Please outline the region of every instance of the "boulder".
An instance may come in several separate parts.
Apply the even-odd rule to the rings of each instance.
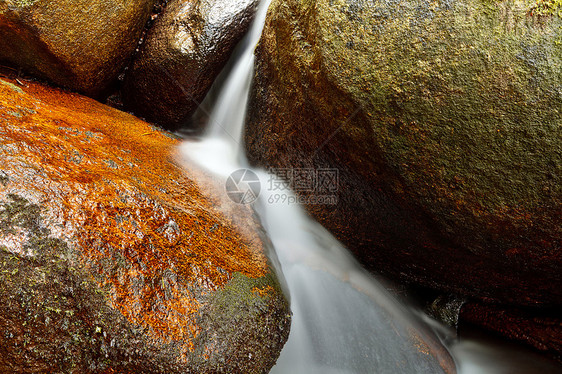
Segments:
[[[125,106],[136,114],[169,129],[175,129],[185,124],[201,103],[212,84],[223,68],[238,43],[244,36],[256,12],[258,0],[176,0],[170,2],[164,11],[155,22],[146,39],[126,78],[123,93],[123,99]]]
[[[136,0],[115,2],[110,0],[2,0],[0,4],[0,61],[11,64],[55,83],[95,97],[101,94],[117,76],[125,66],[136,47],[142,31],[156,0]]]
[[[318,179],[324,169],[333,170],[339,182],[337,190],[293,183],[310,213],[346,244],[363,264],[400,280],[461,295],[505,304],[554,307],[562,304],[562,61],[562,22],[558,10],[519,0],[486,1],[364,0],[273,0],[261,41],[257,49],[257,64],[245,135],[248,157],[252,163],[275,168],[295,183],[304,170]]]
[[[178,141],[130,115],[81,96],[31,83],[0,78],[0,296],[3,300],[0,309],[0,372],[145,373],[264,373],[273,366],[288,335],[291,311],[266,256],[260,229],[250,211],[237,206],[237,215],[254,225],[242,229],[214,207],[215,198],[202,191],[193,177],[201,172],[180,168],[177,156]]]

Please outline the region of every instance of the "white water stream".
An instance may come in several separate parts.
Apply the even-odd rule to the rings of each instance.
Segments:
[[[269,183],[274,176],[260,170],[254,170],[261,183],[261,193],[254,205],[273,244],[288,289],[293,315],[290,336],[272,373],[401,373],[440,373],[439,355],[447,355],[445,348],[430,328],[386,291],[382,285],[359,266],[343,246],[319,224],[309,219],[298,204],[288,204],[295,196],[283,189],[284,199],[271,199],[279,191],[272,191]],[[253,69],[255,46],[259,40],[270,0],[265,0],[261,3],[254,25],[240,47],[240,53],[221,89],[210,116],[207,134],[203,140],[187,140],[182,146],[183,155],[225,181],[233,171],[248,167],[241,145],[244,120]],[[486,358],[494,353],[473,353],[486,347],[481,344],[467,348],[456,344],[452,350],[460,373],[527,373],[532,371],[520,371],[521,366],[509,367]],[[248,184],[240,183],[240,189],[249,188]],[[544,374],[549,371],[543,368],[540,372]]]

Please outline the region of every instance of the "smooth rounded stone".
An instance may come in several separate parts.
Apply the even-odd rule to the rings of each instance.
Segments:
[[[236,46],[248,30],[257,8],[258,0],[178,0],[171,1],[152,27],[126,78],[123,94],[124,105],[136,114],[168,129],[176,129],[185,124],[201,103],[212,84],[223,68]]]
[[[94,97],[100,95],[121,72],[137,45],[139,38],[156,0],[136,0],[124,1],[102,0],[1,0],[0,5],[0,61],[6,62],[59,85],[64,86]]]
[[[307,205],[308,211],[348,246],[363,264],[400,280],[467,296],[508,304],[555,307],[562,305],[562,69],[562,20],[557,9],[539,9],[531,2],[515,0],[498,1],[352,0],[273,0],[257,52],[257,65],[244,140],[251,163],[275,168],[288,177]],[[324,169],[335,169],[339,184],[327,183],[321,178]]]
[[[288,335],[291,312],[266,255],[260,227],[249,208],[239,205],[215,207],[216,201],[224,201],[202,189],[193,177],[203,175],[199,170],[179,167],[177,140],[130,115],[105,106],[91,99],[29,82],[12,81],[0,78],[0,297],[2,301],[0,308],[0,372],[35,373],[39,372],[122,373],[264,373],[272,367]],[[244,228],[221,212],[219,208],[244,221]],[[213,186],[213,179],[200,180],[203,185]]]

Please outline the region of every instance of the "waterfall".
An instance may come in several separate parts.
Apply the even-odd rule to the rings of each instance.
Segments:
[[[374,372],[433,373],[442,372],[435,359],[431,360],[413,344],[429,333],[371,277],[364,271],[347,252],[324,228],[307,217],[299,205],[285,203],[296,200],[294,195],[283,187],[285,202],[272,202],[273,192],[263,188],[259,199],[254,205],[274,246],[289,292],[293,316],[290,337],[272,373],[365,373]],[[260,4],[253,26],[241,45],[242,51],[224,84],[209,119],[209,126],[205,138],[198,142],[185,142],[181,149],[185,156],[210,171],[224,178],[236,170],[248,167],[241,151],[241,142],[244,120],[254,63],[254,49],[260,37],[269,3],[267,0]],[[260,170],[254,170],[264,188],[274,176]]]
[[[208,130],[203,140],[187,140],[182,146],[182,153],[186,158],[213,173],[225,183],[233,181],[232,173],[240,169],[234,182],[243,182],[247,176],[257,176],[261,190],[254,206],[273,245],[281,268],[279,272],[286,280],[293,315],[290,336],[272,373],[432,373],[444,372],[439,363],[440,358],[448,357],[448,353],[432,330],[407,307],[399,302],[371,275],[364,270],[335,238],[320,225],[309,218],[298,204],[292,204],[297,197],[283,185],[283,199],[279,199],[271,187],[271,180],[280,181],[275,175],[262,170],[244,171],[249,169],[241,148],[244,120],[251,82],[254,60],[254,49],[260,38],[270,0],[263,0],[260,5],[252,28],[240,45],[240,52],[219,94],[210,117]],[[466,373],[479,372],[504,372],[489,369],[485,364],[479,365],[472,354],[470,365],[464,365]],[[456,345],[457,357],[466,357],[466,351]]]
[[[242,135],[254,64],[254,50],[260,38],[269,5],[272,0],[262,0],[259,5],[255,19],[250,29],[238,47],[238,56],[227,79],[221,87],[214,107],[210,115],[205,138],[199,142],[188,142],[183,145],[183,152],[192,160],[196,162],[202,167],[218,175],[226,176],[241,167],[246,166],[247,162],[242,151]]]

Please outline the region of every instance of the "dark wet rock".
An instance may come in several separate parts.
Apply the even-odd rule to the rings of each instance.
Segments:
[[[250,211],[241,206],[231,208],[249,226],[239,230],[233,221],[213,207],[217,198],[203,192],[193,178],[199,171],[179,168],[176,152],[178,141],[130,115],[123,113],[81,96],[27,82],[18,82],[0,78],[0,298],[0,372],[35,373],[75,372],[86,373],[264,373],[272,367],[288,335],[290,319],[288,305],[266,257],[260,229]],[[203,184],[214,184],[208,177]]]
[[[167,7],[151,29],[126,79],[123,97],[126,107],[152,122],[170,129],[175,129],[184,124],[198,107],[235,48],[246,32],[255,14],[258,0],[176,0],[170,2]]]
[[[0,4],[0,61],[9,63],[60,85],[68,87],[91,96],[96,96],[106,89],[124,67],[136,47],[141,33],[156,0],[137,0],[116,2],[109,0],[2,0]]]
[[[425,307],[425,311],[434,318],[448,326],[457,329],[458,327],[460,310],[466,302],[466,299],[460,298],[454,295],[439,295]]]
[[[321,169],[336,169],[340,176],[337,192],[322,185],[298,191],[304,198],[334,195],[337,204],[307,204],[308,211],[346,244],[363,264],[400,280],[460,295],[518,305],[560,306],[562,302],[562,106],[562,19],[555,15],[538,15],[533,6],[521,1],[356,1],[287,1],[273,0],[257,55],[257,66],[245,137],[249,158],[255,164],[279,168],[297,168],[293,180],[305,169],[320,175]]]
[[[529,308],[518,308],[502,305],[490,304],[478,302],[466,302],[460,310],[460,315],[461,323],[470,323],[518,342],[524,343],[531,346],[537,350],[562,362],[562,318],[559,310],[537,310]]]

